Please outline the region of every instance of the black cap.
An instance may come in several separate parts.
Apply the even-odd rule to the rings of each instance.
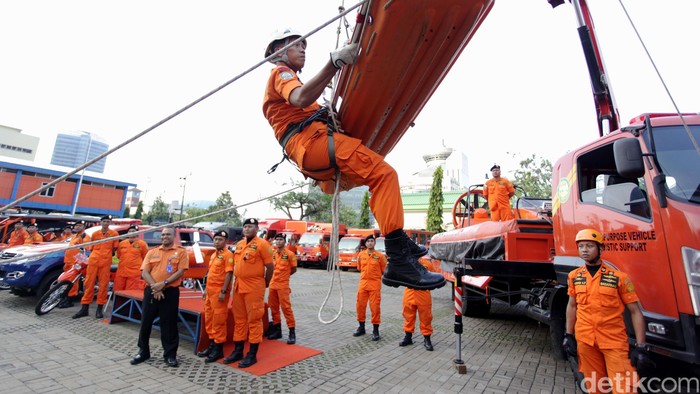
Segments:
[[[364,240],[363,239],[363,243],[370,239],[376,240],[376,238],[374,234],[369,234],[371,235],[366,236]]]
[[[101,218],[100,220],[112,220],[112,215],[106,215],[102,217]]]
[[[500,171],[500,165],[496,164],[495,164],[491,167],[490,171],[494,171],[492,170],[499,169]]]
[[[63,227],[64,231],[66,229],[72,229],[72,226],[71,225],[67,225]]]
[[[257,226],[258,224],[258,220],[254,218],[247,218],[243,223],[243,225],[249,224]]]
[[[77,226],[77,224],[81,224],[85,226],[87,224],[85,220],[81,220],[75,223]]]
[[[214,235],[216,238],[216,236],[220,236],[225,238],[228,239],[228,233],[226,231],[222,230],[218,230]]]
[[[37,224],[35,222],[32,222],[28,223],[27,227],[37,227]]]
[[[134,229],[134,230],[139,231],[139,229],[138,225],[131,225],[128,229],[127,231]]]
[[[274,237],[274,239],[281,239],[286,241],[286,237],[285,234],[281,233],[277,233]]]

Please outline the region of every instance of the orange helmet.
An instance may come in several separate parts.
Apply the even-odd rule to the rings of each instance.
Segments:
[[[602,234],[598,231],[593,229],[583,229],[577,233],[576,238],[576,242],[585,241],[592,241],[598,243],[599,245],[603,245],[603,238]]]

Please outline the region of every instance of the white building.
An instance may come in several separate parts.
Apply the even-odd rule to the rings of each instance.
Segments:
[[[452,191],[465,190],[469,187],[468,164],[468,159],[462,152],[449,147],[445,147],[444,143],[442,148],[436,152],[423,155],[426,166],[425,168],[413,174],[401,187],[402,193],[426,192],[431,189],[433,181],[433,174],[438,167],[442,167],[443,171],[443,178],[442,191]]]
[[[12,158],[25,160],[33,162],[36,158],[36,154],[39,143],[39,138],[37,137],[22,134],[20,129],[0,125],[0,156],[4,156]]]

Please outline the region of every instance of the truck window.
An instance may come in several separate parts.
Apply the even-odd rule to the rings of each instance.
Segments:
[[[666,185],[667,191],[671,197],[679,200],[696,204],[700,203],[700,157],[691,138],[683,126],[657,126],[652,129],[654,141],[656,163],[667,177]],[[695,142],[700,141],[700,126],[689,126],[691,132]],[[648,147],[649,145],[649,134],[644,135]]]

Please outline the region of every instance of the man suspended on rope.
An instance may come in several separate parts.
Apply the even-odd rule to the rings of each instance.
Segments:
[[[272,71],[266,87],[262,111],[270,124],[288,159],[295,163],[304,175],[317,181],[317,185],[326,193],[332,194],[336,169],[340,170],[343,180],[356,185],[368,185],[371,195],[370,207],[385,237],[388,265],[381,282],[392,287],[404,286],[411,288],[428,290],[442,287],[445,283],[443,276],[426,270],[417,259],[427,253],[426,249],[415,244],[403,231],[404,215],[397,173],[380,155],[363,145],[361,140],[339,133],[334,133],[324,110],[316,101],[320,97],[339,69],[355,62],[358,50],[357,44],[352,44],[331,52],[329,60],[317,75],[309,79],[308,83],[302,84],[297,75],[304,68],[306,41],[302,40],[270,59],[276,66]],[[274,33],[265,51],[266,59],[303,35],[289,28]]]

